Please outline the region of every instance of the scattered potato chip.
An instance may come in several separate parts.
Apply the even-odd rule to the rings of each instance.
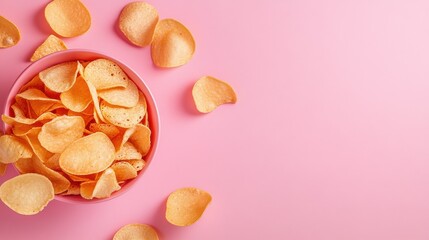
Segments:
[[[98,90],[109,89],[109,88],[122,87],[124,88],[127,87],[129,79],[125,72],[115,63],[109,60],[105,59],[98,59],[89,63],[85,68],[84,72],[84,76],[85,80],[89,82]]]
[[[53,156],[53,153],[52,153],[48,151],[43,147],[42,146],[38,138],[39,133],[41,132],[41,128],[39,127],[34,127],[24,136],[28,143],[32,149],[34,154],[43,162],[45,162]]]
[[[206,76],[199,79],[193,86],[192,93],[196,107],[199,112],[206,113],[211,112],[219,106],[226,103],[236,103],[237,99],[236,95],[233,89],[229,84],[225,82],[209,76]]]
[[[151,134],[151,130],[146,126],[141,124],[137,124],[134,132],[131,136],[129,140],[136,148],[141,155],[144,156],[149,152],[151,145],[151,138],[150,140]]]
[[[9,163],[13,163],[17,161],[21,158],[28,158],[32,157],[33,154],[31,150],[25,142],[25,141],[14,136],[10,135],[4,135],[0,136],[0,163],[8,164]]]
[[[120,132],[120,130],[116,126],[112,124],[102,123],[91,123],[89,127],[89,130],[92,132],[102,132],[104,133],[111,139],[118,135]]]
[[[146,163],[145,162],[143,159],[134,159],[132,160],[127,160],[125,161],[129,163],[137,170],[135,171],[139,171],[142,170]]]
[[[201,217],[209,203],[211,202],[212,198],[210,194],[200,189],[194,188],[183,188],[177,190],[169,195],[166,205],[166,217],[167,221],[174,225],[179,226],[187,226],[192,224],[198,220]]]
[[[66,50],[67,48],[65,44],[62,40],[57,37],[53,35],[49,35],[47,39],[36,49],[30,60],[33,62],[43,57],[58,51]]]
[[[81,67],[79,61],[73,61],[71,62],[67,62],[58,64],[48,68],[40,72],[39,76],[41,80],[45,85],[47,87],[51,90],[59,93],[67,91],[72,88],[76,81],[77,75]],[[57,1],[59,0],[54,0]]]
[[[107,121],[119,127],[125,128],[129,128],[134,126],[140,122],[141,122],[145,114],[146,114],[145,109],[145,98],[142,93],[139,93],[139,100],[136,106],[131,108],[127,108],[115,106],[110,104],[103,100],[100,105],[100,109],[102,114]]]
[[[149,45],[152,41],[153,36],[159,17],[157,10],[151,5],[147,3],[143,2],[131,2],[124,7],[121,12],[119,18],[119,28],[129,41],[135,45],[142,47]]]
[[[98,95],[100,98],[113,105],[130,108],[136,106],[138,102],[139,98],[139,92],[137,87],[130,79],[126,88],[119,87],[103,90],[98,91]]]
[[[125,161],[120,161],[113,164],[112,163],[111,169],[115,172],[116,178],[118,182],[124,181],[136,178],[138,173],[137,174],[137,170],[129,163]]]
[[[38,134],[38,138],[42,146],[52,153],[61,153],[73,142],[78,139],[82,137],[85,127],[85,123],[82,117],[76,116],[60,116],[43,125],[43,126],[39,135]]]
[[[154,228],[153,229],[150,225],[142,224],[128,224],[119,229],[115,234],[113,238],[113,240],[132,240],[130,239],[137,240],[159,240],[157,233]]]
[[[195,49],[195,42],[192,35],[186,27],[179,22],[173,19],[162,19],[158,24],[156,28],[151,46],[151,54],[153,62],[156,66],[161,67],[169,68],[173,67],[177,67],[185,64],[190,61],[194,53]]]
[[[30,173],[17,176],[4,182],[0,187],[0,198],[9,208],[18,213],[24,215],[33,215],[43,210],[46,205],[54,198],[54,190],[52,184],[49,179],[44,176],[39,174]]]
[[[15,45],[19,42],[20,38],[20,33],[18,28],[11,22],[7,19],[1,16],[0,17],[0,48],[6,48],[11,47]]]
[[[115,148],[110,139],[103,133],[98,132],[93,134],[80,138],[68,146],[61,155],[59,160],[60,166],[65,172],[76,175],[86,175],[103,171],[109,167],[114,160],[115,154]]]
[[[0,176],[3,176],[6,171],[7,167],[7,164],[1,163],[0,164]]]
[[[83,34],[87,32],[91,25],[91,16],[88,10],[82,2],[78,0],[52,0],[45,8],[45,17],[48,23],[54,32],[61,36],[66,37],[75,37]]]
[[[67,91],[61,93],[60,98],[64,106],[71,110],[75,112],[81,112],[85,110],[90,104],[92,101],[92,96],[90,92],[87,84],[83,78],[83,77],[79,76],[76,80],[75,84],[72,87],[72,88]]]

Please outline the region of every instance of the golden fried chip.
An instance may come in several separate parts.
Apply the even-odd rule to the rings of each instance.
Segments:
[[[212,198],[210,194],[200,189],[194,188],[183,188],[177,190],[169,195],[166,205],[166,217],[167,221],[174,225],[179,226],[187,226],[192,224],[198,220],[201,217],[209,203],[211,202]]]
[[[115,154],[115,148],[110,139],[104,133],[99,132],[80,138],[68,146],[61,155],[59,162],[62,170],[68,173],[76,175],[86,175],[103,171],[109,167],[114,160]]]
[[[43,91],[45,86],[44,85],[44,84],[40,79],[38,75],[36,75],[28,82],[20,88],[19,92],[23,92],[31,88],[35,88],[39,90]]]
[[[129,80],[126,88],[119,87],[103,90],[98,91],[98,95],[100,98],[113,105],[130,108],[136,106],[138,102],[139,98],[139,91],[136,85],[130,80]]]
[[[89,124],[94,118],[94,116],[92,112],[89,116],[86,112],[86,109],[82,112],[74,112],[70,110],[68,110],[66,115],[71,116],[78,116],[82,117],[85,123],[85,125]],[[91,103],[87,109],[90,108],[91,111],[94,111]]]
[[[193,86],[192,93],[197,110],[202,113],[207,113],[212,111],[222,104],[229,103],[235,103],[237,100],[236,94],[233,89],[229,84],[225,82],[209,76],[206,76],[199,79]]]
[[[159,17],[157,10],[151,5],[147,3],[143,2],[131,2],[123,8],[119,17],[119,27],[122,32],[130,42],[138,46],[143,47],[149,45],[152,41],[153,36]]]
[[[82,198],[87,199],[89,200],[93,198],[92,194],[93,194],[94,189],[97,182],[95,181],[89,181],[87,182],[82,182],[80,185],[80,194]]]
[[[146,126],[141,124],[137,124],[135,127],[135,131],[134,132],[131,136],[129,140],[136,148],[141,155],[144,156],[149,152],[151,145],[151,130]]]
[[[76,116],[60,116],[43,125],[40,133],[38,136],[39,141],[44,148],[53,153],[62,153],[66,147],[76,140],[82,137],[85,127],[85,123],[82,117]]]
[[[44,162],[44,165],[49,168],[55,171],[61,171],[61,169],[59,165],[59,159],[61,154],[57,153],[54,154]]]
[[[93,181],[97,179],[97,174],[81,175],[80,176],[71,174],[65,173],[72,181],[77,182],[82,182]]]
[[[66,50],[67,48],[65,44],[62,40],[57,37],[53,35],[49,35],[47,39],[36,49],[30,60],[33,62],[43,57],[58,51]]]
[[[71,184],[69,188],[68,188],[66,192],[60,194],[65,196],[70,195],[80,195],[80,185],[78,184]]]
[[[47,87],[51,90],[59,93],[67,91],[72,88],[76,81],[77,75],[81,67],[79,61],[73,61],[71,62],[67,62],[58,64],[48,68],[40,72],[39,76],[41,80],[45,85]]]
[[[98,59],[91,62],[85,67],[84,72],[84,76],[85,80],[91,83],[97,90],[101,90],[106,89],[117,87],[123,87],[123,88],[127,87],[129,79],[125,72],[115,63],[109,60],[105,59]]]
[[[129,128],[134,126],[140,122],[141,122],[143,118],[146,113],[145,108],[145,98],[142,93],[139,93],[139,100],[136,106],[131,108],[127,108],[115,106],[110,104],[103,100],[100,105],[100,109],[102,114],[107,121],[119,127],[125,128]]]
[[[120,130],[116,126],[112,124],[102,123],[91,123],[89,126],[89,130],[92,132],[102,132],[106,134],[110,139],[112,139],[120,133]]]
[[[11,47],[15,45],[19,42],[20,38],[20,33],[18,28],[11,22],[7,19],[1,16],[0,17],[0,48],[6,48]]]
[[[0,176],[3,176],[6,171],[7,167],[7,164],[1,163],[0,164]]]
[[[146,163],[145,162],[143,159],[135,159],[131,160],[125,160],[125,162],[127,162],[131,164],[136,170],[137,171],[138,171],[142,170]]]
[[[192,57],[194,53],[195,49],[195,42],[192,35],[186,27],[179,22],[173,19],[162,19],[157,25],[151,46],[151,53],[152,59],[154,64],[159,67],[163,67],[167,68],[176,67],[186,64]]]
[[[43,210],[46,205],[54,198],[54,190],[52,184],[49,179],[44,176],[39,174],[30,173],[17,176],[3,183],[0,187],[0,198],[9,208],[18,213],[24,215],[33,215]]]
[[[13,112],[13,115],[18,118],[26,118],[26,114],[16,102],[12,105],[11,104],[11,108]]]
[[[136,149],[132,143],[128,142],[126,142],[120,149],[116,154],[115,159],[116,160],[127,160],[136,159],[140,159],[142,158],[142,154]]]
[[[117,191],[121,188],[118,183],[116,179],[115,173],[111,168],[107,168],[103,173],[97,181],[90,181],[81,183],[81,196],[86,199],[101,198],[105,198],[110,197],[113,192]]]
[[[38,89],[34,88],[30,88],[16,95],[16,99],[20,98],[29,101],[40,101],[52,103],[59,103],[59,100],[48,97],[44,92]]]
[[[103,116],[100,109],[100,105],[98,97],[98,94],[95,87],[90,82],[86,81],[86,82],[92,98],[94,108],[93,111],[93,116],[97,123],[106,122],[106,121]]]
[[[25,142],[25,141],[14,136],[10,135],[2,135],[4,136],[0,136],[0,163],[8,164],[9,163],[13,163],[17,161],[21,158],[30,158],[33,154],[30,148]]]
[[[130,239],[139,240],[159,240],[157,233],[154,228],[153,229],[150,225],[142,224],[128,224],[119,229],[115,234],[113,238],[113,240],[132,240]]]
[[[92,101],[92,96],[89,90],[88,86],[86,82],[81,75],[76,79],[76,81],[72,88],[67,91],[61,93],[60,98],[63,105],[69,109],[75,112],[81,112],[85,110],[90,104]]]
[[[66,37],[75,37],[83,34],[88,31],[91,25],[91,16],[88,10],[82,2],[78,0],[52,0],[45,8],[45,17],[48,23],[54,32],[61,36]]]
[[[136,129],[135,125],[134,127],[133,127],[126,129],[121,129],[119,134],[115,137],[112,140],[113,143],[117,152],[119,152],[123,146],[129,139]]]
[[[116,178],[118,182],[127,180],[134,179],[136,176],[137,178],[137,170],[129,163],[125,161],[120,161],[113,164],[112,163],[111,169],[115,172]]]
[[[11,117],[6,115],[2,115],[2,120],[7,124],[11,126],[14,126],[15,124],[32,125],[38,122],[44,122],[44,121],[53,119],[57,117],[56,115],[50,112],[46,112],[39,116],[35,119],[28,118],[24,117],[17,116],[15,117]]]
[[[42,146],[38,138],[39,133],[41,132],[41,128],[39,127],[34,127],[24,136],[28,143],[32,149],[34,154],[43,162],[45,162],[53,156],[54,154],[48,151],[43,147]]]

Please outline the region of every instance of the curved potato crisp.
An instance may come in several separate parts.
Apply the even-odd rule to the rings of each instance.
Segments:
[[[139,171],[142,170],[146,163],[145,162],[143,159],[134,159],[132,160],[127,160],[125,161],[129,163],[137,170],[135,171]]]
[[[35,119],[23,117],[18,117],[18,116],[13,118],[9,116],[5,115],[2,115],[2,120],[7,124],[11,126],[14,126],[15,124],[32,125],[38,122],[40,122],[53,119],[57,117],[56,115],[50,112],[46,112],[39,116]]]
[[[130,79],[126,88],[118,87],[119,88],[114,88],[103,90],[98,91],[98,95],[100,98],[113,105],[130,108],[136,106],[138,102],[139,98],[139,92],[137,87]]]
[[[69,62],[61,63],[51,67],[44,70],[39,73],[40,80],[44,83],[46,87],[55,92],[61,93],[66,91],[73,87],[74,83],[76,82],[76,78],[79,71],[80,65],[81,64],[77,61],[73,62]]]
[[[88,31],[91,25],[91,16],[88,10],[82,2],[78,0],[52,0],[45,8],[45,17],[48,23],[54,32],[61,36],[66,37],[75,37],[83,34]]]
[[[86,199],[101,198],[105,198],[110,197],[112,193],[121,189],[116,179],[115,173],[111,168],[107,168],[101,175],[100,178],[96,181],[90,181],[81,183],[81,196]]]
[[[229,84],[225,82],[209,76],[206,76],[199,79],[194,85],[192,91],[193,98],[196,106],[197,110],[202,113],[207,113],[212,111],[222,104],[229,103],[236,103],[237,99],[236,95],[233,89]]]
[[[30,60],[32,62],[36,61],[41,58],[55,52],[56,52],[68,49],[67,48],[64,42],[60,39],[53,35],[49,35],[47,39],[36,49],[32,56]]]
[[[129,163],[125,161],[122,161],[112,164],[111,169],[115,172],[116,178],[118,182],[128,180],[133,179],[138,176],[136,175],[138,174],[136,169]]]
[[[19,92],[23,92],[27,90],[27,89],[34,88],[38,89],[42,91],[44,90],[44,84],[40,79],[38,75],[36,75],[28,82],[20,88]]]
[[[166,217],[167,221],[174,225],[179,226],[187,226],[192,224],[198,220],[201,217],[209,203],[211,202],[212,198],[210,194],[202,190],[195,188],[183,188],[177,190],[169,195],[166,205]]]
[[[113,138],[112,141],[115,147],[116,151],[117,152],[118,152],[122,149],[123,145],[127,142],[136,129],[135,125],[134,127],[129,128],[124,130],[125,129],[121,129],[120,134]]]
[[[63,105],[69,109],[75,112],[81,112],[85,110],[90,104],[92,101],[92,97],[87,84],[81,75],[76,80],[75,84],[67,91],[61,93],[60,98]]]
[[[40,134],[41,129],[40,127],[36,127],[32,129],[24,136],[28,143],[32,149],[34,154],[43,162],[45,162],[53,156],[54,154],[48,151],[43,147],[42,146],[38,138],[39,132]]]
[[[7,19],[1,16],[0,17],[0,48],[6,48],[11,47],[15,45],[19,42],[20,38],[20,33],[18,28],[11,22]]]
[[[92,132],[102,132],[104,133],[111,139],[118,135],[120,132],[120,130],[116,126],[112,124],[102,123],[91,123],[89,127],[89,130]]]
[[[126,108],[115,106],[110,104],[103,100],[100,105],[100,109],[102,114],[107,121],[119,127],[125,128],[129,128],[134,126],[140,122],[143,118],[146,112],[145,107],[145,98],[143,94],[139,93],[139,100],[136,106],[131,108]]]
[[[146,126],[141,124],[137,124],[134,132],[131,136],[129,140],[136,148],[141,154],[143,156],[147,156],[145,155],[149,152],[151,145],[151,138],[150,140],[151,134],[151,130]]]
[[[142,154],[138,152],[138,151],[131,142],[126,142],[115,155],[115,160],[127,160],[136,159],[140,159],[142,158]]]
[[[131,2],[124,7],[119,17],[119,28],[129,41],[135,45],[143,47],[149,45],[152,41],[153,36],[159,17],[157,10],[151,5],[147,3],[143,2]]]
[[[61,154],[57,153],[55,154],[54,154],[44,162],[44,165],[49,168],[55,171],[61,171],[61,169],[59,165],[59,159]]]
[[[0,187],[0,199],[11,209],[17,213],[24,215],[33,215],[43,210],[46,205],[54,198],[54,190],[52,184],[49,179],[44,176],[38,174],[30,173],[17,176],[3,183]]]
[[[106,89],[117,87],[123,87],[123,88],[127,87],[129,79],[127,75],[123,71],[117,64],[109,60],[105,59],[98,59],[91,62],[85,67],[84,72],[84,76],[85,80],[91,83],[97,90],[101,90]]]
[[[62,153],[66,147],[76,140],[82,137],[85,127],[85,123],[82,117],[76,116],[60,116],[43,125],[40,133],[38,136],[39,141],[44,148],[53,153]]]
[[[186,27],[179,22],[173,19],[162,19],[157,25],[151,46],[151,53],[152,59],[154,64],[159,67],[163,67],[167,68],[176,67],[186,64],[192,57],[195,51],[195,42],[192,35]]]
[[[108,168],[114,160],[115,154],[115,148],[110,139],[103,133],[98,132],[93,134],[80,138],[68,146],[61,155],[60,158],[59,163],[62,170],[68,173],[76,175],[86,175],[100,172]]]
[[[28,158],[32,157],[33,154],[31,150],[25,142],[25,141],[16,137],[9,135],[4,135],[0,136],[0,163],[8,164],[9,163],[13,163],[17,161],[21,158]]]
[[[113,240],[128,240],[132,239],[137,240],[159,240],[159,238],[156,231],[149,225],[143,224],[128,224],[119,229],[115,234],[113,238]]]

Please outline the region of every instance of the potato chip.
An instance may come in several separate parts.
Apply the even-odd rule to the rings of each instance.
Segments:
[[[15,103],[11,105],[11,108],[13,112],[13,116],[20,118],[26,118],[26,113],[21,109],[19,105],[15,102]]]
[[[130,108],[136,106],[138,102],[139,98],[139,92],[137,87],[130,79],[126,88],[119,87],[103,90],[98,91],[98,95],[100,98],[113,105]]]
[[[109,88],[122,87],[124,88],[127,87],[129,79],[125,72],[115,63],[109,60],[105,59],[98,59],[89,63],[85,68],[84,72],[84,76],[85,80],[89,82],[98,90],[109,89]]]
[[[237,100],[236,94],[233,89],[229,84],[225,82],[209,76],[206,76],[199,79],[193,86],[192,93],[197,110],[202,113],[207,113],[212,111],[222,104],[229,103],[235,103]]]
[[[52,99],[54,99],[59,100],[60,98],[60,93],[55,92],[49,89],[48,87],[44,86],[44,92],[46,95],[48,97]]]
[[[140,122],[143,118],[146,113],[144,104],[145,98],[142,93],[139,93],[139,100],[136,106],[131,108],[127,108],[115,106],[110,104],[103,100],[100,105],[100,109],[102,114],[107,121],[119,127],[125,128],[129,128],[134,126]]]
[[[82,117],[85,123],[85,126],[91,122],[94,118],[94,117],[93,113],[89,115],[88,115],[84,112],[87,110],[85,110],[82,112],[76,113],[78,112],[74,112],[70,110],[69,109],[66,115],[71,116],[78,116]],[[91,106],[90,104],[89,108],[90,107],[92,111],[94,111]]]
[[[116,178],[118,182],[133,179],[136,177],[137,177],[137,170],[129,163],[125,161],[122,161],[118,162],[114,162],[116,163],[112,164],[111,169],[115,172]]]
[[[53,119],[57,117],[56,115],[50,112],[46,112],[39,116],[35,119],[28,118],[24,117],[18,117],[20,116],[15,117],[11,117],[7,115],[2,115],[2,120],[7,124],[11,126],[13,126],[18,123],[21,124],[28,125],[32,125],[38,122],[44,122],[44,121]]]
[[[18,28],[11,22],[7,19],[1,16],[0,17],[0,48],[6,48],[11,47],[17,44],[20,40],[20,33]]]
[[[61,171],[61,169],[59,165],[59,159],[61,154],[57,153],[54,154],[44,162],[44,165],[49,168],[55,171]]]
[[[82,182],[93,181],[97,179],[97,174],[81,175],[81,176],[65,173],[69,179],[70,178],[72,181],[77,182]]]
[[[45,86],[44,85],[44,84],[40,79],[38,75],[36,75],[28,82],[20,88],[19,92],[23,92],[31,88],[34,88],[43,91]]]
[[[112,139],[120,133],[120,130],[116,126],[112,124],[102,123],[91,123],[89,126],[89,130],[92,132],[102,132],[106,134],[110,139]]]
[[[129,41],[135,45],[142,47],[149,45],[152,41],[153,36],[159,17],[157,10],[151,5],[147,3],[143,2],[131,2],[124,7],[121,12],[119,18],[119,28]]]
[[[110,197],[113,192],[117,191],[121,188],[117,182],[115,173],[111,168],[107,168],[103,173],[97,181],[93,181],[83,182],[81,185],[81,196],[86,199],[101,198],[105,198]]]
[[[67,191],[63,193],[60,194],[65,196],[69,195],[80,195],[80,185],[78,184],[71,184]]]
[[[82,117],[76,116],[60,116],[43,125],[40,133],[38,136],[39,141],[44,148],[53,153],[62,153],[66,147],[76,140],[82,137],[85,127],[85,123]]]
[[[110,139],[103,133],[98,132],[79,139],[68,146],[60,156],[60,166],[65,172],[76,175],[86,175],[103,171],[109,167],[114,160],[115,154],[115,148]]]
[[[127,162],[131,164],[136,170],[137,171],[139,171],[143,169],[146,163],[145,162],[143,159],[135,159],[131,160],[127,160],[124,162]]]
[[[133,127],[126,129],[121,129],[120,134],[113,138],[112,141],[115,147],[117,153],[118,152],[119,152],[123,146],[129,139],[136,129],[135,125],[134,127]]]
[[[52,184],[49,179],[42,175],[30,173],[17,176],[4,182],[0,187],[0,199],[11,209],[17,213],[24,215],[33,215],[43,210],[46,205],[54,198],[54,190]]]
[[[67,91],[61,93],[60,98],[64,106],[71,110],[75,112],[81,112],[85,110],[90,104],[92,101],[92,97],[87,84],[85,80],[84,80],[82,76],[79,76],[76,80],[76,81],[72,88]]]
[[[92,98],[94,108],[93,111],[93,116],[97,123],[103,122],[107,122],[106,121],[103,116],[100,109],[100,105],[98,97],[98,94],[95,87],[90,82],[86,81],[86,82]]]
[[[45,17],[49,25],[55,33],[61,36],[66,37],[75,37],[83,34],[87,32],[91,25],[91,16],[88,10],[82,2],[78,0],[52,0],[45,8]]]
[[[115,234],[113,238],[113,240],[132,240],[130,239],[139,240],[159,240],[159,238],[157,233],[154,228],[153,229],[150,225],[142,224],[128,224],[119,229]]]
[[[157,25],[151,46],[151,54],[153,62],[156,66],[161,67],[169,68],[173,67],[177,67],[185,64],[190,61],[194,53],[195,49],[195,42],[192,35],[186,27],[179,22],[173,19],[162,19]]]
[[[27,90],[16,95],[16,99],[20,98],[25,100],[32,101],[40,101],[52,103],[57,103],[61,102],[57,99],[54,99],[50,98],[42,91],[38,89],[34,88],[29,88]]]
[[[7,167],[7,164],[0,163],[0,176],[3,176],[6,171]]]
[[[17,161],[21,158],[28,158],[32,157],[33,154],[30,148],[25,142],[25,141],[14,136],[10,135],[4,135],[0,136],[0,163],[8,164],[9,163],[13,163]]]
[[[93,194],[94,189],[97,182],[95,181],[89,181],[87,182],[82,182],[80,185],[80,193],[82,198],[87,199],[89,200],[93,198],[92,194]]]
[[[132,143],[128,142],[127,141],[117,153],[116,151],[115,160],[125,160],[136,159],[140,159],[142,158],[142,154],[138,152],[138,151],[134,146]]]
[[[73,61],[71,62],[67,62],[58,64],[48,68],[40,72],[39,76],[41,80],[45,85],[47,87],[51,90],[59,93],[67,91],[72,88],[76,81],[77,75],[81,67],[79,61]],[[54,0],[57,1],[59,0]]]
[[[151,143],[151,138],[150,140],[151,134],[151,130],[146,126],[141,124],[137,124],[134,132],[131,136],[129,140],[136,148],[141,154],[142,156],[146,156],[150,149]]]
[[[53,35],[49,35],[47,39],[36,49],[32,56],[30,60],[32,62],[36,61],[41,58],[50,54],[67,49],[67,47],[63,41],[57,37]]]
[[[42,146],[38,138],[39,133],[41,132],[41,128],[40,127],[36,127],[32,129],[24,136],[28,143],[32,149],[34,154],[43,162],[45,162],[53,156],[54,154],[48,151],[43,147]]]
[[[210,194],[203,190],[195,188],[183,188],[177,190],[169,195],[166,205],[166,217],[167,221],[174,225],[179,226],[187,226],[192,224],[198,220],[201,217],[209,203],[211,202],[212,198]]]

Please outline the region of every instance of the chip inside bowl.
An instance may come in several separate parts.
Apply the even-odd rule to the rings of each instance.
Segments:
[[[19,42],[20,38],[20,33],[18,27],[10,21],[2,16],[0,16],[0,48],[8,48],[14,46]]]
[[[57,37],[53,35],[49,35],[47,39],[36,49],[31,58],[30,61],[34,62],[43,57],[55,52],[61,51],[67,49],[67,47],[63,41]]]
[[[132,239],[139,240],[159,240],[159,238],[157,233],[154,228],[149,225],[143,224],[129,224],[120,228],[115,234],[113,238],[113,240],[128,240]]]

